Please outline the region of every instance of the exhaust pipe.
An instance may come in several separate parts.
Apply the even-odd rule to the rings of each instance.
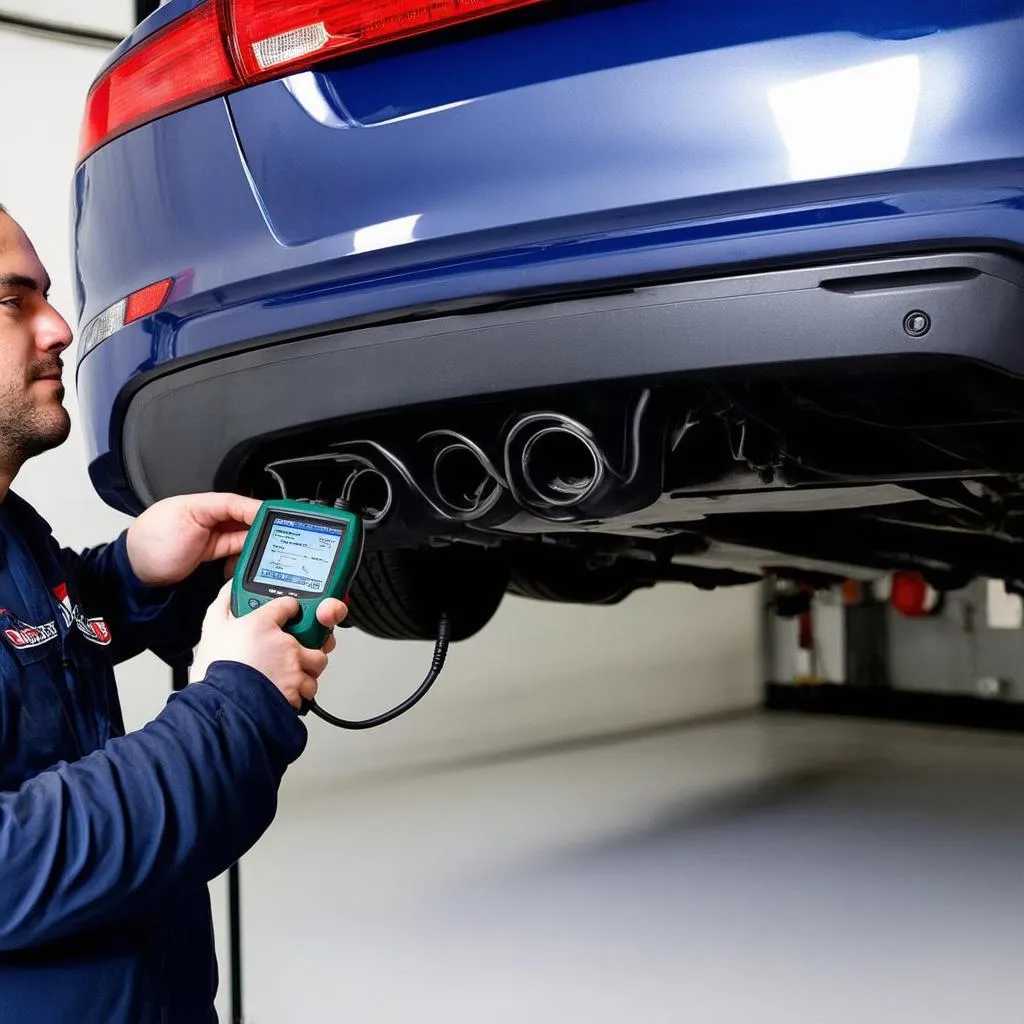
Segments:
[[[341,497],[351,507],[360,512],[367,528],[374,527],[386,518],[392,507],[394,496],[392,485],[385,474],[374,468],[362,467],[350,474],[342,488]]]
[[[388,517],[413,522],[416,514],[412,510],[418,502],[427,514],[446,523],[466,522],[477,519],[494,508],[503,494],[501,482],[483,452],[469,439],[450,431],[437,431],[420,439],[439,436],[444,439],[440,452],[434,457],[432,477],[420,483],[410,466],[393,451],[372,440],[345,442],[334,447],[347,451],[335,457],[359,465],[360,469],[350,476],[346,488],[352,487],[352,504],[372,507],[374,518],[367,518],[368,527]],[[417,460],[419,470],[424,470],[432,464],[428,461]]]
[[[541,429],[531,435],[523,447],[519,462],[525,488],[539,503],[558,508],[569,508],[584,502],[603,482],[605,469],[603,457],[592,439],[563,427],[549,426]]]
[[[381,522],[390,513],[394,499],[394,492],[389,478],[365,458],[347,455],[324,454],[276,461],[265,466],[264,471],[275,480],[284,499],[296,495],[310,495],[330,501],[333,494],[363,513],[365,525],[371,527]],[[339,491],[338,466],[342,469]]]
[[[497,498],[499,485],[491,479],[470,447],[462,444],[454,443],[443,447],[435,457],[432,472],[433,485],[439,501],[459,516],[469,516],[484,514]]]
[[[504,424],[499,467],[481,446],[466,435],[446,428],[421,435],[415,444],[395,450],[369,438],[336,442],[321,454],[282,460],[264,466],[283,493],[309,494],[327,501],[340,497],[365,513],[368,528],[386,523],[389,538],[417,538],[429,521],[491,527],[509,523],[522,513],[546,521],[567,523],[586,518],[609,518],[650,505],[661,493],[664,441],[663,416],[648,415],[652,392],[645,389],[629,404],[591,410],[602,429],[598,436],[580,421],[550,409],[528,413]]]
[[[499,475],[482,449],[466,436],[452,430],[437,430],[420,437],[420,443],[436,441],[442,442],[433,459],[431,473],[434,494],[446,513],[453,519],[469,522],[486,515],[498,504],[504,492],[504,482]]]
[[[611,451],[585,423],[554,411],[539,411],[523,416],[511,426],[505,438],[504,465],[508,489],[517,503],[533,515],[553,521],[568,522],[582,518],[605,518],[647,506],[659,496],[663,445],[656,443],[660,420],[648,415],[652,395],[649,389],[642,390],[629,407],[621,406],[616,410],[595,410],[603,426],[603,439],[611,442]]]
[[[512,426],[506,437],[504,456],[508,488],[519,505],[537,512],[548,511],[556,516],[583,503],[604,484],[608,469],[606,458],[588,429],[573,419],[558,413],[539,412],[525,416]]]

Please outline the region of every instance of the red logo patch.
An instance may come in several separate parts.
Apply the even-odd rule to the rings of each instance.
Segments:
[[[84,636],[93,643],[103,646],[111,644],[112,637],[108,626],[101,617],[86,618],[78,604],[73,605],[69,596],[66,584],[63,583],[54,588],[53,592],[58,601],[66,625],[70,627],[73,623]]]
[[[34,626],[15,620],[18,626],[12,628],[8,628],[4,630],[6,636],[14,647],[20,649],[35,647],[48,643],[57,638],[58,634],[56,623],[52,621],[38,626]]]
[[[105,647],[111,643],[112,637],[109,628],[103,619],[98,617],[89,619],[87,621],[88,632],[83,631],[88,639]]]

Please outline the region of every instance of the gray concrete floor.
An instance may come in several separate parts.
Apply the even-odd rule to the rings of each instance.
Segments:
[[[664,726],[531,749],[361,777],[357,785],[286,795],[279,820],[243,864],[246,988],[249,1024],[304,1021],[387,1022],[712,1022],[723,1024],[1014,1022],[1024,1021],[1024,814],[1024,738],[891,724],[753,714],[677,728]]]

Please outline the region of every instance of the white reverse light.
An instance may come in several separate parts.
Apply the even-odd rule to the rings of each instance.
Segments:
[[[277,34],[253,43],[252,49],[259,67],[264,70],[278,66],[314,53],[328,45],[330,37],[323,21],[317,23]]]
[[[122,299],[105,310],[92,320],[81,333],[79,341],[79,358],[85,355],[97,345],[125,326],[127,299]]]

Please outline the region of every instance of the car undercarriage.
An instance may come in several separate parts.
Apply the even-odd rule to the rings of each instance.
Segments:
[[[960,359],[903,356],[723,374],[693,375],[650,383],[633,381],[447,405],[293,436],[250,453],[238,474],[243,487],[260,496],[280,494],[328,502],[344,500],[367,515],[370,551],[382,556],[433,557],[443,567],[446,551],[507,565],[511,591],[529,596],[588,603],[613,603],[639,587],[672,580],[708,587],[747,583],[769,574],[815,586],[902,570],[917,571],[937,590],[957,589],[979,575],[1005,579],[1012,590],[1024,588],[1024,381],[979,363]]]
[[[1024,317],[1024,268],[1016,258],[990,251],[890,257],[686,280],[622,282],[584,293],[515,295],[396,311],[323,326],[320,331],[225,346],[139,375],[122,406],[125,470],[141,501],[212,486],[261,496],[343,503],[363,514],[369,528],[356,597],[377,574],[379,586],[352,607],[355,622],[380,635],[427,638],[435,634],[440,606],[453,613],[455,637],[472,635],[494,611],[505,593],[585,604],[613,604],[638,588],[672,580],[708,588],[748,583],[773,575],[803,587],[916,572],[937,592],[961,588],[977,576],[1004,579],[1011,590],[1024,590],[1024,362],[1019,355],[1019,325]],[[362,623],[356,604],[373,609],[374,624]]]

